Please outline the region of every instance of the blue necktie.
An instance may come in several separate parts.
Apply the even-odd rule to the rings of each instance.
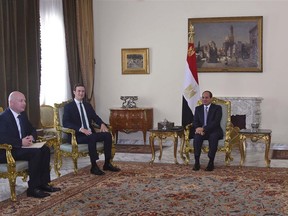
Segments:
[[[20,114],[16,117],[19,119],[20,126],[20,130],[21,136],[20,138],[24,138],[25,136],[25,132],[22,116]]]
[[[208,106],[205,106],[204,113],[204,126],[208,125],[207,124],[208,108]]]
[[[80,103],[80,107],[81,117],[83,125],[84,128],[87,129],[88,129],[86,121],[84,114],[83,107],[82,108],[82,103]]]

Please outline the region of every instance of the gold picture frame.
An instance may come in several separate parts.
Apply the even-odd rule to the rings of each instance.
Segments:
[[[122,69],[122,74],[149,74],[149,48],[123,48],[125,49],[121,49]]]
[[[194,44],[196,52],[197,66],[198,72],[263,72],[262,54],[263,40],[263,16],[245,16],[241,17],[224,17],[202,18],[188,18],[188,35],[192,28],[195,34],[194,37]]]

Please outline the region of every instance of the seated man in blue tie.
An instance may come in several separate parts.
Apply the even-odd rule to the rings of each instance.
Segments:
[[[210,91],[204,91],[202,94],[202,105],[195,107],[195,113],[193,121],[193,126],[195,129],[194,139],[193,141],[194,153],[195,163],[193,169],[194,171],[198,171],[200,168],[200,158],[203,140],[208,140],[209,144],[209,150],[208,154],[209,160],[208,166],[206,167],[205,171],[214,171],[214,161],[218,146],[219,139],[223,138],[223,131],[220,124],[222,117],[222,106],[218,105],[212,103],[212,99],[213,95]]]
[[[111,157],[112,137],[106,125],[102,120],[96,113],[92,106],[88,103],[84,101],[85,93],[85,89],[84,85],[80,84],[75,84],[73,92],[75,97],[73,101],[64,107],[63,122],[63,126],[69,128],[74,129],[76,133],[76,139],[78,143],[87,143],[88,147],[91,164],[90,173],[96,175],[101,175],[105,174],[98,166],[96,162],[99,158],[98,154],[96,150],[96,142],[104,141],[104,148],[105,162],[102,170],[107,170],[117,172],[121,170],[110,163]],[[96,133],[92,125],[93,122],[100,126],[100,132]]]
[[[29,171],[29,178],[28,185],[27,196],[31,197],[42,198],[46,197],[50,195],[50,194],[46,192],[53,192],[60,191],[60,189],[49,185],[50,181],[50,149],[45,145],[40,148],[22,148],[24,147],[31,146],[37,137],[36,131],[31,124],[25,112],[26,104],[26,98],[21,92],[15,91],[10,94],[8,99],[9,107],[4,112],[0,114],[0,143],[6,143],[12,145],[12,155],[16,161],[21,160],[28,161]],[[7,163],[5,154],[4,150],[0,151],[0,163]]]

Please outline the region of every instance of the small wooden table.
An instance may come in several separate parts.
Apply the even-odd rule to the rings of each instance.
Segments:
[[[109,118],[110,124],[112,128],[112,132],[116,139],[116,143],[117,143],[118,135],[118,131],[122,131],[123,132],[128,133],[136,131],[142,131],[143,133],[144,144],[146,144],[146,134],[148,130],[153,128],[153,108],[111,108],[110,111],[110,116]]]
[[[177,154],[178,138],[179,137],[181,138],[183,143],[184,143],[184,128],[179,126],[180,127],[175,127],[172,129],[165,129],[167,130],[159,129],[151,129],[149,130],[150,134],[149,141],[151,149],[152,157],[150,164],[154,163],[155,157],[155,152],[154,143],[155,137],[158,137],[160,139],[160,143],[159,147],[160,149],[159,160],[161,160],[162,156],[163,149],[162,144],[162,140],[167,138],[168,137],[172,137],[174,140],[174,160],[175,164],[178,164],[177,158]]]
[[[269,129],[259,129],[255,130],[249,129],[243,129],[239,131],[240,139],[240,148],[241,160],[240,165],[242,166],[245,161],[246,155],[246,139],[249,138],[252,142],[256,142],[260,140],[264,141],[266,146],[264,160],[265,158],[266,163],[266,167],[270,167],[270,163],[271,161],[269,158],[269,153],[271,141],[271,135],[272,131]]]

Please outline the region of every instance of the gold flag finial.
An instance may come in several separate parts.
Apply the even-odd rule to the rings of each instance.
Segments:
[[[189,26],[188,37],[188,43],[194,43],[194,38],[195,32],[194,31],[194,27],[191,23]]]

